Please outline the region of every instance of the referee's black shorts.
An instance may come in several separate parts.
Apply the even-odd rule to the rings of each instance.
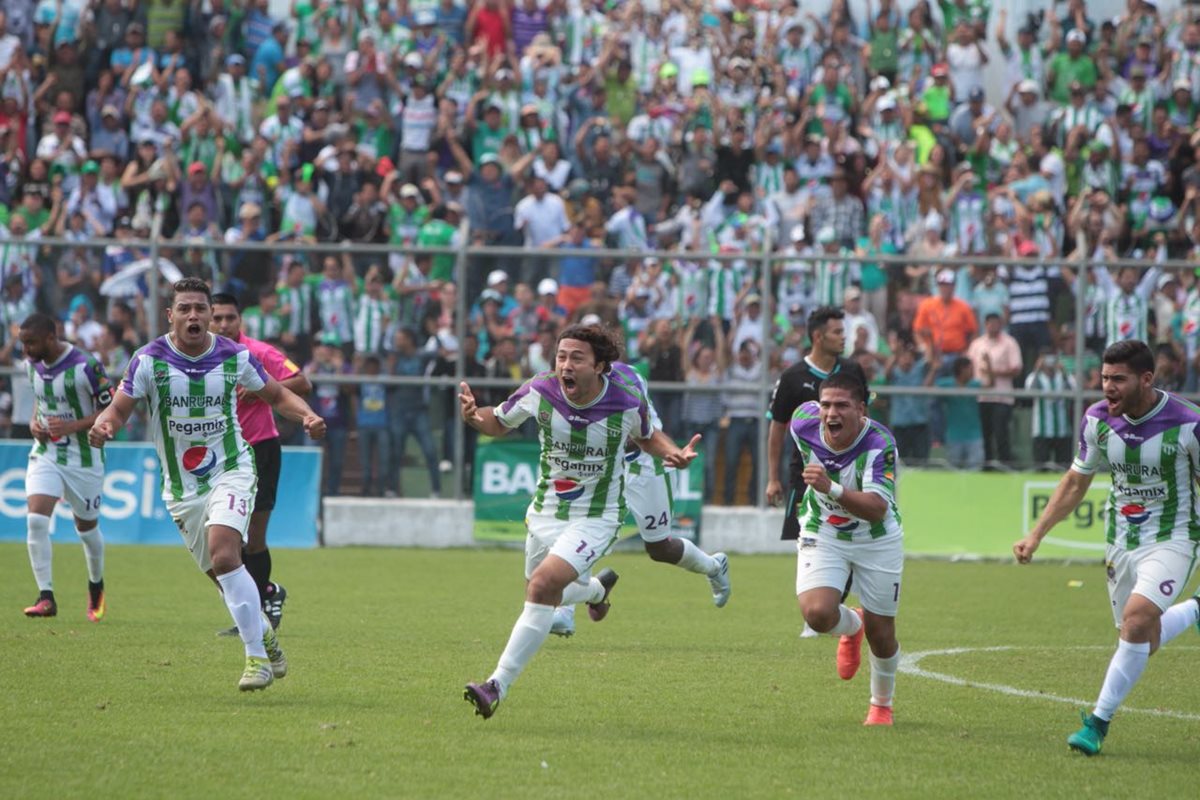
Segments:
[[[793,475],[787,494],[784,517],[781,535],[781,540],[797,540],[799,536],[799,508],[804,496],[804,484],[802,479],[796,481]],[[802,487],[797,491],[796,485]]]
[[[276,503],[277,490],[281,469],[281,445],[278,436],[251,445],[254,451],[258,481],[254,510],[256,512],[273,510]]]

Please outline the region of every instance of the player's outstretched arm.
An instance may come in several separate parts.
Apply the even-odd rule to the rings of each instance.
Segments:
[[[97,415],[88,432],[89,443],[94,447],[100,447],[113,438],[118,430],[126,424],[134,409],[136,403],[135,399],[121,390],[114,392],[113,401]]]
[[[655,430],[650,438],[635,440],[642,449],[649,454],[662,460],[665,465],[676,468],[685,468],[698,454],[694,448],[701,440],[701,434],[695,434],[685,447],[679,448],[672,439],[660,430]]]
[[[270,404],[276,411],[286,418],[302,424],[307,435],[315,441],[324,438],[326,428],[325,421],[311,409],[305,401],[271,377],[263,387],[254,394]]]
[[[465,423],[486,436],[499,437],[507,435],[511,430],[497,419],[493,407],[479,408],[472,391],[466,382],[461,382],[460,387],[459,399],[460,403],[460,414]]]
[[[1013,552],[1018,562],[1024,564],[1029,563],[1044,537],[1061,521],[1079,505],[1091,484],[1094,475],[1081,473],[1073,469],[1068,469],[1054,491],[1043,513],[1029,534],[1014,543]]]

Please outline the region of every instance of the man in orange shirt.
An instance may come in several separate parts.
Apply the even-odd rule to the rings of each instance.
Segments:
[[[936,276],[938,295],[923,299],[918,307],[913,324],[913,333],[931,360],[938,355],[944,364],[952,363],[954,359],[947,356],[963,355],[978,332],[978,324],[973,311],[968,303],[954,296],[955,276],[951,269],[942,269]]]

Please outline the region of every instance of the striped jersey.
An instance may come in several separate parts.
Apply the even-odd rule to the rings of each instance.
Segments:
[[[281,311],[286,309],[287,313],[284,317],[285,332],[295,336],[302,336],[311,334],[314,303],[314,287],[312,282],[307,280],[296,287],[287,285],[277,289]]]
[[[618,525],[625,517],[623,454],[628,437],[649,438],[653,431],[646,397],[623,381],[604,378],[602,388],[596,399],[586,407],[576,407],[562,394],[560,382],[553,372],[544,372],[529,380],[494,410],[497,418],[507,428],[515,428],[530,418],[537,420],[540,449],[538,482],[527,515],[564,521],[585,518],[603,519]]]
[[[111,385],[103,366],[87,352],[68,344],[62,354],[51,364],[27,361],[26,369],[34,394],[34,413],[37,420],[44,426],[53,418],[75,421],[86,418],[111,402]],[[35,442],[30,456],[46,457],[61,466],[102,469],[104,463],[103,450],[89,446],[86,430],[73,435],[60,437],[44,442]]]
[[[646,400],[652,431],[663,430],[661,420],[650,398],[648,386],[644,377],[632,367],[622,362],[614,362],[611,368],[610,379],[624,384],[635,391],[640,392]],[[629,443],[624,456],[626,464],[627,475],[631,477],[647,473],[658,475],[665,474],[666,469],[660,459],[656,459],[634,443]]]
[[[390,323],[395,320],[395,304],[390,298],[383,296],[377,298],[365,293],[357,299],[353,330],[354,349],[360,353],[381,353],[385,348],[385,334]]]
[[[825,306],[842,307],[846,290],[857,278],[857,264],[846,261],[827,261],[819,258],[813,262],[815,288],[814,292],[818,305]],[[851,251],[844,248],[839,250],[839,255],[852,255]]]
[[[148,428],[154,440],[162,466],[162,494],[165,502],[176,503],[207,495],[214,480],[229,471],[256,472],[254,453],[244,437],[238,417],[237,386],[252,392],[262,389],[269,379],[260,362],[244,346],[223,337],[210,335],[210,345],[204,354],[194,358],[178,351],[167,335],[156,338],[133,355],[120,390],[136,400],[145,399],[148,412]]]
[[[1200,541],[1200,502],[1196,482],[1200,475],[1200,445],[1195,431],[1200,420],[1200,408],[1172,394],[1159,391],[1159,400],[1151,411],[1139,419],[1110,416],[1104,400],[1089,407],[1082,421],[1079,449],[1071,469],[1088,476],[1096,472],[1103,460],[1110,467],[1112,488],[1106,506],[1106,539],[1109,544],[1130,550],[1156,542],[1171,540]]]
[[[1032,436],[1036,438],[1069,438],[1072,434],[1072,425],[1069,408],[1070,401],[1065,398],[1033,398],[1031,423],[1032,427]],[[1050,375],[1039,369],[1030,373],[1025,380],[1025,388],[1046,391],[1065,391],[1075,388],[1074,377],[1061,368],[1056,368]]]
[[[354,288],[347,282],[340,280],[324,280],[317,286],[315,291],[321,328],[324,332],[336,334],[343,344],[353,342],[354,300]]]
[[[801,537],[831,537],[845,541],[865,541],[902,536],[901,519],[896,501],[895,482],[898,461],[894,438],[890,430],[877,421],[866,418],[860,435],[851,446],[842,451],[834,451],[824,442],[818,402],[808,401],[797,407],[790,422],[790,432],[800,454],[800,471],[810,463],[819,463],[824,467],[831,480],[839,483],[847,490],[877,493],[886,500],[888,508],[883,521],[871,522],[855,516],[831,497],[815,491],[806,491],[799,500],[798,516]]]
[[[1105,298],[1105,346],[1121,341],[1130,340],[1148,341],[1148,319],[1150,308],[1150,299],[1155,289],[1160,271],[1158,267],[1147,269],[1132,292],[1126,294],[1113,279],[1108,269],[1101,263],[1093,267],[1094,280]]]

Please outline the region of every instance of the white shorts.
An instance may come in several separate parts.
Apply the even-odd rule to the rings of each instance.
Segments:
[[[646,542],[659,542],[669,537],[671,532],[672,512],[672,494],[669,474],[657,475],[651,470],[635,475],[625,475],[625,498],[627,506],[635,518],[640,537]]]
[[[63,499],[70,505],[72,514],[80,520],[93,521],[99,517],[102,498],[104,471],[102,466],[90,467],[61,466],[43,455],[31,455],[25,481],[26,496],[42,495]]]
[[[841,592],[853,570],[853,591],[858,595],[865,610],[880,616],[896,617],[902,580],[903,558],[903,538],[896,536],[871,541],[848,542],[830,538],[805,536],[803,532],[797,544],[798,554],[796,588],[797,595],[816,588],[831,588]]]
[[[207,573],[212,567],[207,534],[209,526],[218,525],[230,527],[239,533],[244,544],[247,540],[247,532],[250,514],[253,510],[258,477],[253,473],[245,471],[225,472],[214,481],[210,492],[206,495],[181,502],[167,502],[168,512],[178,527],[186,546],[201,570]]]
[[[1141,546],[1132,551],[1110,545],[1106,552],[1107,583],[1115,624],[1120,629],[1125,607],[1132,592],[1145,597],[1164,611],[1184,594],[1195,565],[1199,543],[1179,540],[1171,540]]]
[[[580,579],[586,580],[593,566],[617,542],[619,524],[610,520],[593,518],[563,521],[542,516],[527,516],[526,521],[527,530],[525,576],[529,579],[537,567],[547,556],[552,554],[566,561],[574,567]]]

